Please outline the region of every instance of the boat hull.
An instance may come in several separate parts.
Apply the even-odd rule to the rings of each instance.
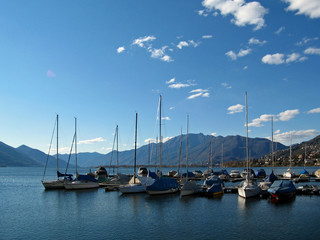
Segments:
[[[124,194],[131,193],[142,193],[146,192],[146,187],[145,185],[135,184],[127,184],[129,185],[124,185],[119,187],[119,191]]]
[[[158,195],[171,194],[176,193],[180,190],[177,188],[170,188],[172,189],[164,190],[158,190],[160,191],[154,190],[147,190],[147,193],[150,195]]]
[[[238,189],[238,193],[240,197],[245,198],[250,198],[254,197],[259,196],[261,192],[261,188],[258,185],[251,182],[244,181],[240,187]]]
[[[89,182],[75,181],[71,181],[73,182],[68,182],[64,184],[65,189],[69,190],[86,189],[90,189],[99,188],[99,183],[97,182]]]
[[[46,190],[62,189],[66,188],[64,186],[64,180],[56,179],[58,180],[43,180],[42,183]]]

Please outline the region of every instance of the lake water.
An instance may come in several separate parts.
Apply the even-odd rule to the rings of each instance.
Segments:
[[[267,199],[242,199],[236,194],[229,193],[220,198],[209,198],[198,196],[193,196],[180,198],[179,195],[151,196],[144,194],[123,195],[119,192],[105,192],[104,189],[72,191],[61,190],[45,191],[41,183],[43,168],[15,168],[5,167],[0,169],[0,239],[141,239],[292,239],[319,239],[320,231],[319,223],[320,217],[320,196],[298,196],[291,202],[276,204]],[[54,176],[54,169],[48,169],[49,176]],[[276,173],[283,173],[286,168],[278,168]],[[318,168],[311,168],[307,171],[314,171]],[[296,173],[302,169],[294,169]],[[270,169],[264,169],[269,173]]]

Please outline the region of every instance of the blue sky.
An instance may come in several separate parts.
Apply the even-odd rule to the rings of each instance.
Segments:
[[[0,141],[15,147],[24,144],[47,152],[56,114],[60,115],[60,152],[69,152],[74,130],[74,116],[78,118],[79,152],[92,151],[107,153],[112,147],[114,131],[119,124],[120,150],[133,148],[135,112],[138,112],[138,142],[141,147],[147,139],[153,139],[157,136],[156,121],[159,94],[163,95],[163,137],[168,138],[179,135],[181,127],[186,134],[186,115],[190,115],[189,132],[226,136],[231,135],[245,135],[245,92],[248,91],[249,121],[249,137],[271,138],[271,118],[274,117],[274,138],[288,146],[291,134],[293,143],[304,141],[319,135],[320,109],[319,97],[320,55],[320,2],[316,0],[261,0],[257,1],[239,0],[212,0],[198,1],[168,0],[159,1],[142,0],[132,1],[112,0],[108,1],[2,1],[0,12]]]

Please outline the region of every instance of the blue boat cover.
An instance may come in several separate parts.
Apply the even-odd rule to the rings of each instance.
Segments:
[[[214,184],[223,184],[223,181],[219,178],[217,176],[213,176],[204,181],[204,185],[212,186]]]
[[[155,181],[152,185],[148,186],[147,186],[146,190],[155,191],[164,191],[172,189],[179,188],[179,185],[176,179],[170,178],[165,178],[163,177]]]
[[[183,172],[182,177],[184,177],[188,176],[188,178],[194,178],[195,176],[196,175],[192,172],[186,172],[188,173],[184,173]]]
[[[304,174],[309,175],[308,171],[305,170],[305,169],[299,174]]]
[[[266,173],[264,169],[260,169],[256,171],[255,174],[256,177],[266,177]]]
[[[149,170],[148,171],[148,177],[150,177],[154,179],[158,179],[159,178],[157,174],[156,173]]]
[[[225,175],[229,176],[229,175],[227,171],[228,170],[223,169],[222,170],[215,172],[213,172],[213,175],[219,176],[220,175]]]
[[[222,184],[216,183],[212,185],[207,191],[207,193],[218,193],[223,191],[222,186]]]
[[[292,181],[290,180],[276,180],[270,187],[268,190],[269,193],[277,194],[286,193],[292,192],[296,190],[296,189]]]
[[[58,171],[57,172],[58,179],[60,177],[66,177],[71,180],[73,175],[71,174],[63,174]]]
[[[78,175],[78,176],[77,180],[82,181],[86,181],[97,182],[97,180],[93,177],[95,176],[89,175]]]
[[[272,182],[272,183],[276,180],[278,180],[277,176],[273,173],[273,170],[272,173],[265,178],[264,181],[267,182]]]

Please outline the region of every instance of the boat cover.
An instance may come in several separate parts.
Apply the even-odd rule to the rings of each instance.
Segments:
[[[221,175],[225,175],[229,176],[229,175],[226,169],[222,169],[222,170],[215,172],[212,173],[217,176]]]
[[[272,183],[279,178],[277,178],[277,177],[273,172],[272,170],[272,173],[265,178],[264,181],[267,182],[272,182]]]
[[[212,186],[214,184],[223,184],[223,180],[222,180],[216,176],[213,176],[209,178],[204,181],[204,185]]]
[[[161,178],[157,180],[152,184],[153,185],[147,186],[147,191],[165,191],[167,190],[179,188],[179,185],[176,179],[170,178]]]
[[[196,175],[192,172],[186,172],[188,173],[184,173],[183,172],[182,177],[194,178],[195,176]]]
[[[296,190],[296,188],[291,180],[276,180],[270,187],[268,190],[269,193],[274,193],[272,194],[279,193],[277,194],[286,193],[292,192]]]
[[[218,193],[219,193],[223,191],[222,186],[222,184],[216,183],[212,185],[207,191],[207,193],[213,193],[211,194]]]
[[[60,177],[69,177],[67,178],[72,179],[72,176],[74,175],[70,174],[63,174],[58,171],[57,172],[58,179]]]
[[[95,176],[89,175],[78,175],[78,176],[77,180],[82,181],[86,181],[97,182],[97,180],[93,177]]]
[[[309,175],[308,171],[304,169],[300,174],[302,174]]]
[[[157,174],[156,173],[149,170],[148,171],[148,177],[150,177],[154,179],[158,179],[159,178]]]
[[[255,174],[256,177],[266,177],[266,173],[264,169],[260,169],[256,171]]]

